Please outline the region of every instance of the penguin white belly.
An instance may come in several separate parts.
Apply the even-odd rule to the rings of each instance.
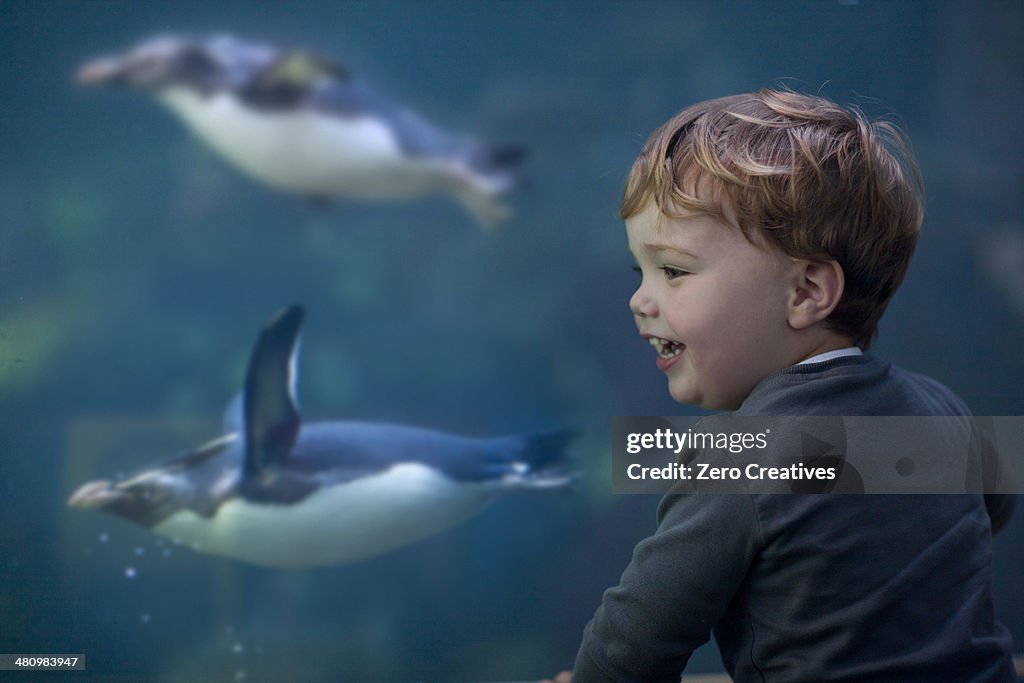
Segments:
[[[176,513],[151,529],[156,533],[182,542],[200,551],[233,557],[261,565],[284,568],[298,568],[348,563],[363,560],[435,534],[478,512],[495,499],[495,488],[480,484],[458,484],[422,465],[402,464],[377,475],[339,485],[326,486],[296,504],[255,504],[240,498],[224,503],[212,518],[204,518],[188,510]]]
[[[245,106],[232,93],[220,92],[205,97],[183,88],[169,88],[159,98],[171,109],[205,142],[246,173],[278,189],[303,195],[365,199],[408,198],[443,189],[459,182],[461,177],[453,165],[443,160],[411,159],[403,154],[394,135],[385,124],[368,116],[339,117],[304,108],[291,111],[262,110]]]

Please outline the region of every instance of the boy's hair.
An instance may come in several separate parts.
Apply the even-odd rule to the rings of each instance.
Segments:
[[[889,122],[869,121],[863,114],[820,97],[769,89],[701,102],[680,112],[651,135],[631,168],[619,214],[625,220],[641,212],[652,199],[664,215],[672,216],[675,207],[711,214],[729,224],[727,206],[735,212],[739,228],[754,244],[758,233],[790,257],[818,261],[836,260],[843,269],[846,285],[840,302],[826,321],[830,328],[852,338],[857,345],[866,350],[876,333],[878,321],[903,278],[915,246],[923,216],[923,187],[906,137]]]

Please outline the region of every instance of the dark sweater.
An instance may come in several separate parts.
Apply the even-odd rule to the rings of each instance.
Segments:
[[[737,681],[957,681],[1014,681],[1009,634],[995,619],[991,596],[991,519],[982,495],[668,495],[660,502],[657,533],[638,544],[618,586],[608,590],[593,620],[586,628],[574,670],[574,683],[601,681],[677,682],[692,652],[714,633],[728,673]],[[945,386],[866,355],[790,367],[761,381],[742,404],[738,415],[968,415],[962,402]],[[1009,509],[992,497],[992,515],[1004,522]]]

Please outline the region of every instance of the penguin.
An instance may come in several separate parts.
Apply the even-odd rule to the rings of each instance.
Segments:
[[[393,102],[350,74],[343,65],[311,51],[241,41],[229,35],[194,37],[164,35],[147,40],[122,55],[98,58],[82,64],[75,79],[84,85],[121,84],[147,91],[179,117],[192,132],[243,173],[276,189],[323,203],[335,198],[373,201],[407,199],[438,193],[450,195],[481,225],[492,229],[511,215],[501,198],[519,184],[513,170],[526,151],[518,145],[490,146],[446,132],[409,109]]]
[[[250,355],[243,391],[230,403],[225,415],[225,433],[199,447],[119,480],[87,482],[69,497],[69,506],[104,512],[144,526],[152,532],[204,552],[273,568],[294,569],[353,563],[372,558],[443,531],[471,517],[505,494],[564,491],[575,477],[567,467],[567,451],[574,434],[564,429],[540,434],[477,438],[399,424],[349,421],[302,422],[295,401],[297,359],[304,309],[297,305],[281,311],[265,325]]]

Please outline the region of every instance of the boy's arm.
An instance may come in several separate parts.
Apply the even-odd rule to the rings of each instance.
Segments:
[[[677,683],[693,650],[707,641],[712,627],[722,616],[746,575],[747,569],[763,542],[753,497],[746,495],[669,495],[660,503],[658,532],[637,545],[631,562],[623,574],[619,585],[606,591],[596,615],[587,626],[575,665],[573,683],[588,683],[600,681],[669,681]]]

